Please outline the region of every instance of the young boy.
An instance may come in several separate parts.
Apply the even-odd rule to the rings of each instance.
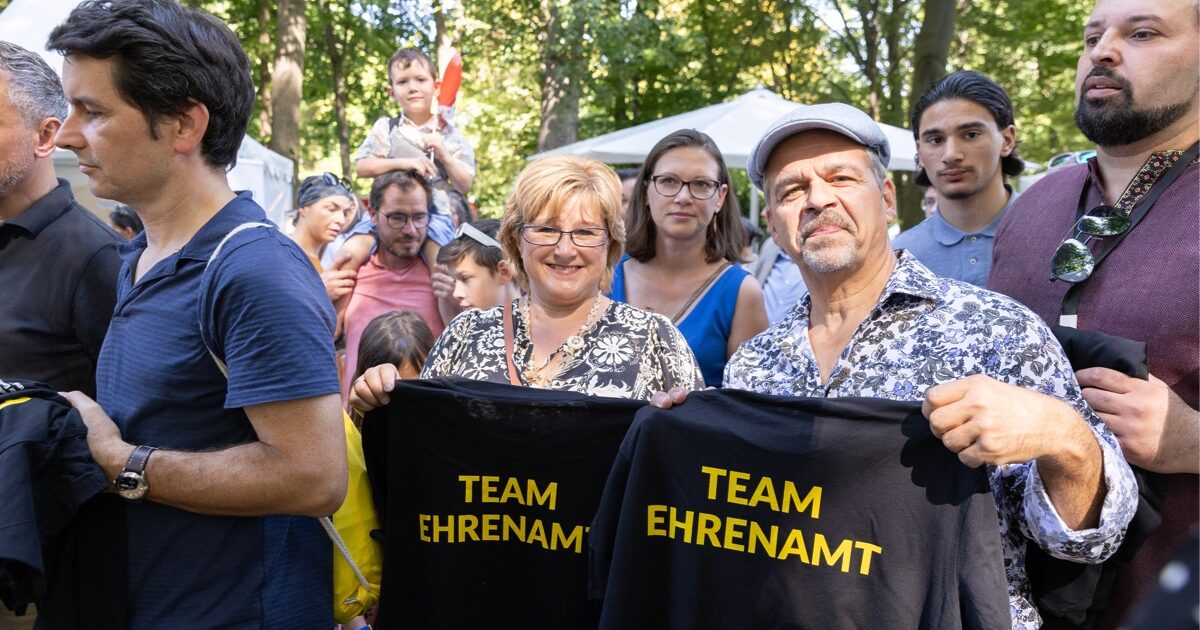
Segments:
[[[475,165],[473,150],[466,138],[451,125],[441,123],[434,109],[435,96],[439,85],[434,65],[428,56],[415,48],[402,48],[393,55],[388,64],[389,83],[387,88],[388,96],[402,107],[402,113],[398,116],[378,118],[354,156],[357,176],[373,178],[393,170],[416,170],[431,182],[433,189],[433,204],[428,229],[428,239],[422,249],[423,258],[430,263],[436,260],[439,247],[454,238],[454,222],[452,216],[459,205],[465,205],[465,196],[473,184]],[[347,268],[356,268],[366,260],[374,242],[369,221],[364,221],[350,230],[353,235],[340,250],[349,253]]]
[[[452,295],[463,310],[474,308],[487,309],[501,305],[520,294],[512,282],[512,276],[500,246],[495,237],[501,222],[492,218],[463,224],[458,229],[458,237],[442,248],[437,263],[448,267],[454,280]]]

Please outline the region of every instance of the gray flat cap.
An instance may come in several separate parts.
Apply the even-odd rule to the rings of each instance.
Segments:
[[[760,190],[765,190],[763,181],[765,169],[771,154],[780,143],[793,135],[807,130],[822,129],[833,131],[846,136],[877,154],[886,168],[890,161],[890,147],[885,134],[878,124],[865,113],[851,106],[839,102],[813,105],[801,105],[772,124],[750,153],[747,162],[747,170],[750,181]]]

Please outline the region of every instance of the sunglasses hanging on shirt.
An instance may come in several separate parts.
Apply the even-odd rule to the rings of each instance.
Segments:
[[[1084,180],[1077,208],[1078,219],[1065,239],[1056,250],[1051,261],[1051,282],[1058,280],[1074,283],[1064,296],[1059,321],[1060,325],[1075,328],[1077,323],[1077,310],[1084,282],[1104,260],[1148,213],[1159,197],[1179,178],[1200,152],[1200,142],[1191,145],[1181,156],[1152,186],[1149,192],[1127,213],[1117,208],[1102,204],[1084,213],[1090,180]],[[1094,240],[1102,243],[1095,255],[1089,246]]]

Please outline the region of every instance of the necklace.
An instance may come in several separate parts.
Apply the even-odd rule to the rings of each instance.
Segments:
[[[534,367],[533,363],[532,320],[529,305],[530,300],[527,295],[520,303],[522,314],[528,329],[528,336],[530,347],[530,364],[525,366],[522,370],[522,374],[527,382],[531,385],[539,387],[545,387],[552,379],[544,374],[558,356],[573,357],[584,347],[583,336],[591,327],[601,302],[601,296],[596,296],[585,320],[576,334],[570,336],[556,349],[549,354],[540,366]]]

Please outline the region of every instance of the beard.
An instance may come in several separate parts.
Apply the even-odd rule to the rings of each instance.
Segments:
[[[8,195],[23,181],[28,177],[33,168],[35,159],[34,154],[35,147],[32,142],[27,146],[12,147],[8,154],[8,160],[0,160],[0,197]]]
[[[816,250],[806,248],[802,254],[805,266],[818,273],[830,273],[850,268],[855,262],[853,245],[840,245],[830,246]]]
[[[846,230],[852,236],[856,235],[856,229],[851,222],[832,210],[827,210],[803,227],[801,234],[804,240],[801,254],[805,264],[810,269],[819,273],[828,273],[845,270],[853,266],[855,262],[855,248],[853,242],[849,243],[838,242],[824,245],[809,245],[808,240],[814,230],[823,225],[831,224]]]
[[[1082,89],[1075,114],[1075,124],[1084,135],[1098,146],[1105,147],[1130,145],[1166,129],[1188,113],[1192,102],[1186,99],[1178,103],[1142,109],[1136,108],[1131,84],[1108,68],[1095,67],[1088,75],[1105,77],[1121,84],[1121,94],[1118,102],[1106,102],[1114,99],[1087,99]]]

